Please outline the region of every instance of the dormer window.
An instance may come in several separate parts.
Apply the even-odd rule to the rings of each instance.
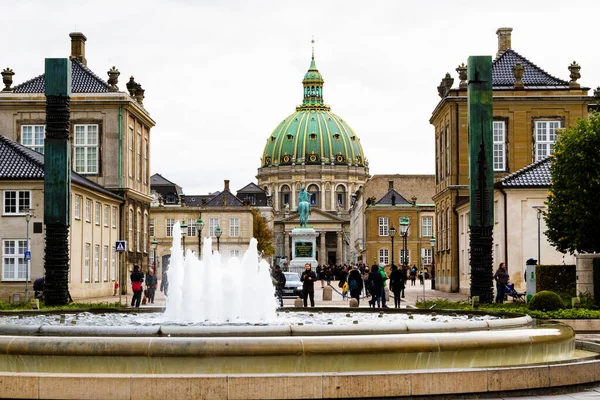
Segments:
[[[310,139],[311,140],[315,140],[316,142],[317,138],[317,136],[314,132],[312,133],[311,133],[309,137]]]
[[[339,141],[340,139],[340,135],[341,134],[337,133],[333,135],[334,140],[335,140]]]
[[[286,136],[289,141],[291,141],[293,139],[293,135],[290,133],[288,133],[287,136]]]

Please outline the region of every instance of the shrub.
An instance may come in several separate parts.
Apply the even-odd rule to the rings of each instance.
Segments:
[[[561,298],[557,293],[550,291],[542,291],[535,294],[532,298],[528,304],[529,309],[533,310],[550,311],[555,311],[564,308],[564,304]]]
[[[576,291],[576,265],[536,265],[536,291],[553,291],[557,293],[571,294],[569,297],[575,297]]]

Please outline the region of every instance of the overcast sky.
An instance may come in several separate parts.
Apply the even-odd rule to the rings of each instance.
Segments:
[[[312,35],[316,39],[315,60],[325,80],[324,99],[334,112],[349,123],[360,139],[372,174],[434,174],[434,131],[428,120],[439,99],[436,88],[447,71],[459,84],[455,68],[470,55],[496,55],[497,48],[496,30],[500,27],[512,27],[512,48],[554,76],[568,81],[568,65],[575,60],[581,65],[581,84],[593,88],[600,85],[600,56],[597,49],[600,1],[475,1],[373,1],[280,0],[266,1],[160,1],[154,0],[113,2],[20,0],[2,2],[4,8],[1,68],[12,67],[15,85],[43,73],[45,57],[67,57],[70,53],[70,32],[81,31],[87,36],[86,55],[89,67],[106,81],[106,71],[114,64],[121,72],[119,86],[122,91],[131,74],[146,90],[144,104],[156,122],[151,141],[151,173],[159,173],[183,187],[185,194],[203,194],[222,189],[224,179],[230,179],[234,191],[255,180],[263,149],[273,129],[302,102],[302,79],[310,63]]]

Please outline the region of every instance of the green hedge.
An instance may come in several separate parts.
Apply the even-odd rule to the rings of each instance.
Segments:
[[[545,291],[552,291],[557,293],[565,300],[570,301],[570,298],[576,296],[576,265],[536,265],[536,292]]]
[[[594,299],[594,303],[596,306],[600,305],[600,258],[594,258],[593,261],[593,274],[594,294],[593,292]]]

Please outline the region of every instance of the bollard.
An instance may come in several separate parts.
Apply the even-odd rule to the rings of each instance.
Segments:
[[[324,288],[323,289],[323,296],[322,300],[325,301],[332,301],[332,289],[329,285]]]
[[[479,305],[479,296],[473,296],[471,299],[471,304],[473,309],[477,309]]]
[[[349,305],[352,308],[360,307],[359,306],[358,300],[354,298],[350,298]]]
[[[573,297],[572,299],[571,297],[572,307],[573,308],[579,308],[580,306],[580,297]]]
[[[31,299],[30,302],[32,309],[36,310],[39,309],[39,299]]]

